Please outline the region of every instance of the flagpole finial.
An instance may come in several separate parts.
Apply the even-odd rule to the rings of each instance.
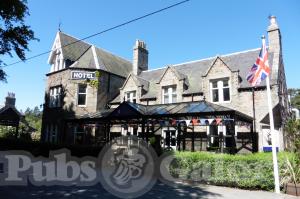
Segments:
[[[265,39],[265,35],[262,35],[261,38],[263,45],[265,44],[266,40]]]

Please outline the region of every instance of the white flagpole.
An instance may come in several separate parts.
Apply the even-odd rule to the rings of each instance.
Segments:
[[[280,193],[279,177],[278,164],[277,158],[276,143],[276,137],[274,129],[274,123],[272,106],[272,102],[270,89],[269,76],[267,76],[266,81],[267,91],[268,99],[269,117],[270,123],[270,127],[272,138],[272,148],[273,166],[274,175],[275,185],[275,191],[276,193]]]
[[[274,129],[274,125],[272,101],[270,87],[269,74],[266,78],[267,93],[268,99],[269,118],[270,124],[270,129],[272,137],[272,151],[273,163],[273,167],[275,186],[275,191],[276,193],[280,193],[279,176],[278,163],[277,159],[276,142],[277,140]],[[263,35],[262,40],[264,41],[262,41],[265,45],[265,38]]]

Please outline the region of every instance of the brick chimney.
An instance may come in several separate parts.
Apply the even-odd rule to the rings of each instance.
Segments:
[[[281,39],[281,35],[279,27],[275,16],[270,16],[269,19],[270,23],[267,30],[268,32],[269,51],[271,53],[273,53],[273,59],[271,75],[271,83],[277,83],[276,81],[278,74],[279,67],[281,58],[282,48]]]
[[[145,42],[138,40],[137,39],[134,47],[133,50],[133,72],[135,75],[139,75],[142,71],[144,71],[148,70],[148,49],[147,51]]]
[[[269,47],[269,51],[277,51],[281,50],[281,35],[279,27],[277,23],[276,17],[274,16],[270,16],[269,18],[270,22],[270,26],[269,24],[267,32],[268,30]]]
[[[15,93],[10,92],[9,91],[5,101],[5,106],[15,107],[16,98],[15,97]]]

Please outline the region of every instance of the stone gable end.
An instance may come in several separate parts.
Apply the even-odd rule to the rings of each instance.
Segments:
[[[120,95],[122,100],[121,101],[125,98],[125,93],[130,91],[134,91],[138,92],[135,94],[137,95],[136,98],[138,104],[140,102],[139,99],[141,95],[140,94],[140,89],[138,89],[138,86],[135,81],[133,76],[131,74],[130,76],[125,83],[123,87],[124,88],[120,90]]]
[[[161,77],[160,85],[162,86],[177,85],[179,81],[177,76],[176,75],[171,69],[172,68],[168,68],[165,70],[167,70],[163,75],[162,79]]]

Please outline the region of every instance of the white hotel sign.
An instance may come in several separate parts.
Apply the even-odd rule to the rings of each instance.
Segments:
[[[95,79],[95,72],[91,72],[79,71],[72,71],[71,75],[71,79],[75,80],[90,79]]]

